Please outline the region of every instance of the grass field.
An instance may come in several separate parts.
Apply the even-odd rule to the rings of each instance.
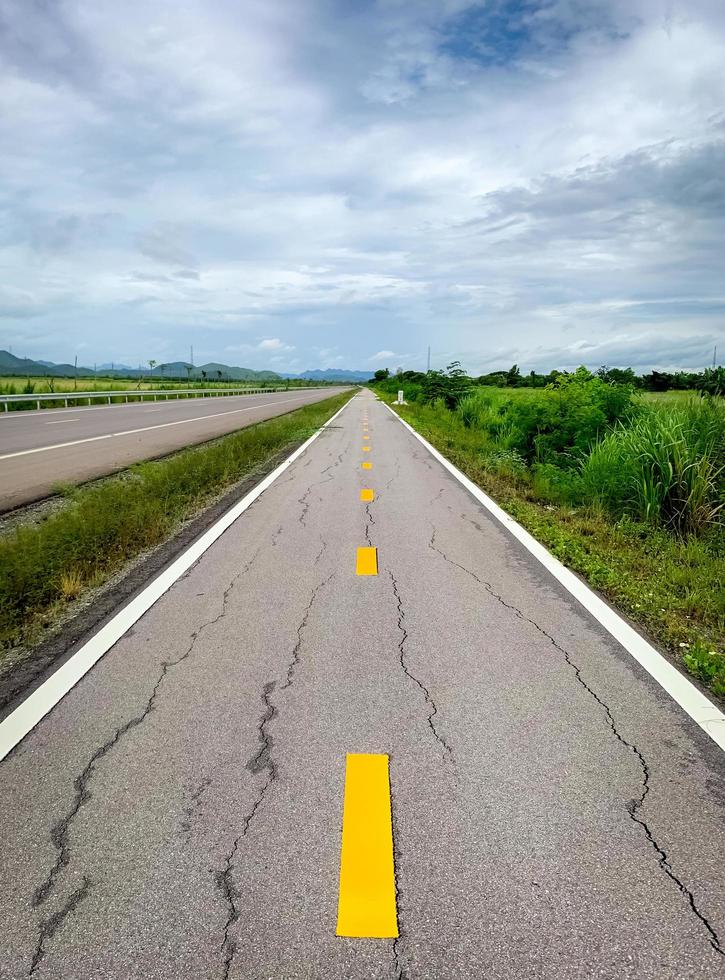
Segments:
[[[725,698],[725,401],[681,392],[634,395],[583,377],[557,390],[475,388],[451,410],[440,398],[430,405],[416,400],[398,410],[420,432],[564,562],[644,628],[717,695]]]
[[[77,392],[119,392],[118,396],[111,396],[111,402],[127,401],[136,392],[152,391],[157,392],[186,390],[191,391],[212,389],[222,391],[230,389],[271,389],[309,387],[316,383],[295,379],[266,382],[252,381],[231,382],[208,379],[191,381],[154,379],[142,380],[114,379],[101,377],[97,378],[73,378],[17,377],[0,377],[0,395],[40,395],[59,394],[59,400],[48,399],[41,402],[41,408],[53,408],[61,406]],[[7,405],[9,411],[33,410],[38,406],[29,398],[26,402],[18,402]]]
[[[28,388],[33,388],[32,393],[41,393],[83,391],[163,390],[192,387],[260,387],[264,385],[260,382],[243,381],[235,382],[213,380],[197,381],[151,379],[145,380],[109,378],[105,377],[72,379],[66,378],[28,377],[0,377],[0,394],[21,394]],[[279,385],[285,382],[270,382],[265,384]]]

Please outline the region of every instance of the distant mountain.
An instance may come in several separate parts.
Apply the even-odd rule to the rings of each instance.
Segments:
[[[116,371],[129,372],[137,370],[130,366],[122,363],[107,362],[97,366],[98,371]]]
[[[50,361],[19,358],[5,350],[0,350],[0,374],[8,375],[87,378],[100,374],[107,377],[186,379],[214,381],[218,380],[233,381],[279,382],[284,379],[300,379],[321,382],[341,381],[351,383],[369,380],[370,372],[354,371],[339,369],[311,370],[298,374],[281,374],[266,370],[261,371],[214,362],[196,366],[184,361],[180,361],[158,364],[151,370],[148,366],[140,368],[108,362],[98,366],[97,371],[86,367],[55,363]]]
[[[230,378],[234,380],[280,380],[283,376],[271,371],[257,371],[250,369],[225,365],[220,363],[211,362],[194,369],[197,377],[201,371],[206,371],[208,377],[213,378],[218,376],[219,371],[224,378]]]
[[[286,378],[296,378],[308,380],[323,381],[342,381],[351,382],[366,381],[370,379],[372,372],[368,371],[356,371],[330,368],[323,370],[317,369],[313,370],[309,370],[297,375],[287,374],[281,375]]]
[[[0,373],[7,375],[61,377],[66,376],[91,377],[95,374],[92,369],[80,367],[76,370],[73,365],[65,364],[55,364],[51,362],[37,361],[27,358],[19,358],[4,350],[0,350]]]

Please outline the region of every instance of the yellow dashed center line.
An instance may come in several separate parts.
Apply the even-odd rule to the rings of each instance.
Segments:
[[[372,502],[374,499],[374,491],[371,489],[361,489],[360,494],[360,500],[364,502]]]
[[[366,470],[372,469],[372,463],[368,462],[364,462],[361,464],[363,469],[368,469]]]
[[[357,576],[377,576],[378,572],[377,551],[376,547],[357,547],[356,570]]]
[[[369,452],[371,449],[371,447],[369,446],[364,446],[362,447],[364,452]]]
[[[338,912],[336,935],[345,937],[394,938],[398,936],[388,755],[382,754],[348,754],[346,764]]]

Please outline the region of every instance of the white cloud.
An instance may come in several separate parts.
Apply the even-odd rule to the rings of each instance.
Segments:
[[[13,293],[2,297],[4,335],[37,356],[69,360],[80,343],[90,343],[98,361],[184,357],[191,343],[219,361],[233,336],[240,360],[356,367],[376,358],[424,368],[427,343],[473,368],[505,349],[533,366],[550,367],[579,340],[605,355],[608,342],[645,357],[622,340],[658,334],[664,345],[699,364],[700,354],[677,344],[722,331],[721,256],[725,250],[725,75],[725,7],[709,0],[631,0],[561,0],[523,4],[501,0],[494,6],[465,0],[384,1],[354,8],[334,0],[248,0],[243,15],[232,1],[89,3],[76,0],[50,6],[6,0],[0,50],[0,268]]]
[[[267,338],[258,343],[257,349],[264,351],[268,351],[277,353],[282,352],[288,352],[294,350],[294,346],[286,344],[278,338]]]

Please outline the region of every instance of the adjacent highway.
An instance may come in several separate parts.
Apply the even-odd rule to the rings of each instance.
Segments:
[[[721,748],[506,529],[370,393],[361,393],[168,590],[0,764],[0,977],[75,980],[84,978],[398,980],[545,979],[720,980],[725,974],[725,773]]]
[[[78,408],[0,413],[0,512],[46,497],[58,482],[78,483],[114,472],[141,460],[158,457],[190,445],[197,444],[328,397],[342,389],[325,388],[252,395],[176,400]]]

